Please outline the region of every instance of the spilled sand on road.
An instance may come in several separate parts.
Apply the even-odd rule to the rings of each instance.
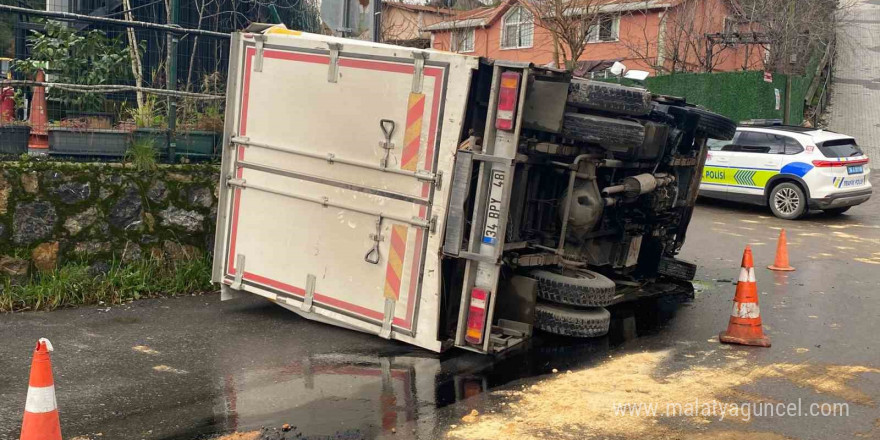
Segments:
[[[730,431],[706,432],[706,425],[719,418],[695,416],[676,418],[676,427],[666,426],[660,416],[670,403],[684,405],[697,399],[701,402],[730,402],[749,395],[734,388],[762,379],[781,379],[811,390],[863,405],[875,405],[871,397],[847,383],[862,373],[880,373],[880,369],[858,366],[820,366],[797,364],[777,364],[754,367],[740,357],[722,366],[693,366],[683,371],[668,373],[662,371],[663,363],[671,357],[671,350],[623,355],[586,370],[563,373],[519,391],[506,391],[500,394],[513,397],[502,405],[497,413],[482,414],[474,421],[458,425],[447,434],[450,438],[474,440],[485,439],[515,440],[540,438],[575,439],[590,437],[617,436],[646,439],[666,439],[671,438],[692,439],[743,438],[744,433]],[[614,404],[658,404],[658,416],[614,415]],[[780,440],[786,437],[772,433],[748,432],[749,439]],[[689,426],[700,429],[702,433],[690,432]],[[757,402],[770,400],[752,395]]]
[[[213,440],[257,440],[260,435],[260,431],[251,431],[253,432],[238,433],[238,432],[225,435],[216,438]]]

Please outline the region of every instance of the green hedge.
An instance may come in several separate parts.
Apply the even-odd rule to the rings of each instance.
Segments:
[[[655,93],[685,97],[691,103],[701,105],[713,111],[724,115],[736,121],[761,118],[772,119],[783,119],[782,105],[776,110],[775,88],[780,91],[780,100],[783,105],[787,77],[783,75],[774,75],[772,83],[765,82],[761,71],[682,74],[669,75],[647,78],[646,87]],[[802,103],[798,111],[793,102],[792,115],[803,114]]]
[[[683,73],[650,77],[642,84],[623,79],[622,84],[647,87],[652,93],[684,97],[688,102],[700,105],[737,121],[752,119],[784,119],[784,109],[787,75],[774,73],[772,83],[764,82],[763,71],[738,71],[736,72],[701,73]],[[795,76],[792,81],[791,124],[798,124],[803,120],[804,110],[804,98],[815,73],[819,57],[815,57],[807,64],[804,76]],[[780,110],[776,109],[776,88],[780,94]],[[617,82],[617,79],[609,79],[608,82]]]

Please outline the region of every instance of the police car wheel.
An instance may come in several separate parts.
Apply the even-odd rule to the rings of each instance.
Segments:
[[[807,200],[804,192],[798,185],[788,182],[784,182],[775,186],[771,192],[768,200],[770,208],[774,215],[780,218],[788,220],[793,220],[802,216],[807,210]]]

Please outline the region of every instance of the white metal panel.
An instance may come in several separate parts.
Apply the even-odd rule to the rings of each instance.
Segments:
[[[389,285],[396,294],[392,337],[439,352],[437,333],[440,300],[439,261],[441,235],[404,221],[423,224],[437,217],[437,230],[442,232],[448,187],[436,192],[424,179],[290,153],[305,152],[310,156],[331,154],[348,161],[380,166],[387,151],[379,144],[385,139],[378,123],[384,118],[395,122],[388,168],[449,176],[461,129],[471,72],[476,66],[477,58],[306,34],[266,34],[261,57],[252,36],[245,35],[233,40],[238,79],[228,94],[236,109],[227,120],[227,135],[245,139],[256,146],[227,146],[224,156],[224,177],[245,188],[224,187],[221,197],[226,209],[218,217],[218,234],[223,234],[216,251],[215,280],[230,284],[235,280],[238,254],[245,257],[242,288],[297,309],[307,294],[306,277],[315,276],[314,300],[310,315],[364,331],[378,333],[384,318]],[[378,217],[363,212],[382,212],[382,219],[379,264],[366,263],[364,256],[373,247]],[[335,83],[327,75],[332,71],[330,45],[342,43]],[[427,53],[423,81],[412,81],[418,65],[413,53]],[[264,168],[236,168],[236,161]],[[323,205],[295,197],[326,201]],[[279,175],[273,169],[300,176]],[[421,131],[416,119],[421,114]]]

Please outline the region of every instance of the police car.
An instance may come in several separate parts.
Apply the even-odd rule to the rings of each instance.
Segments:
[[[711,140],[699,194],[705,197],[730,200],[769,206],[775,216],[785,219],[798,219],[810,209],[818,209],[833,214],[843,213],[853,206],[863,203],[871,197],[872,187],[869,181],[869,160],[852,137],[825,130],[793,126],[771,125],[767,126],[740,126],[732,141]]]

